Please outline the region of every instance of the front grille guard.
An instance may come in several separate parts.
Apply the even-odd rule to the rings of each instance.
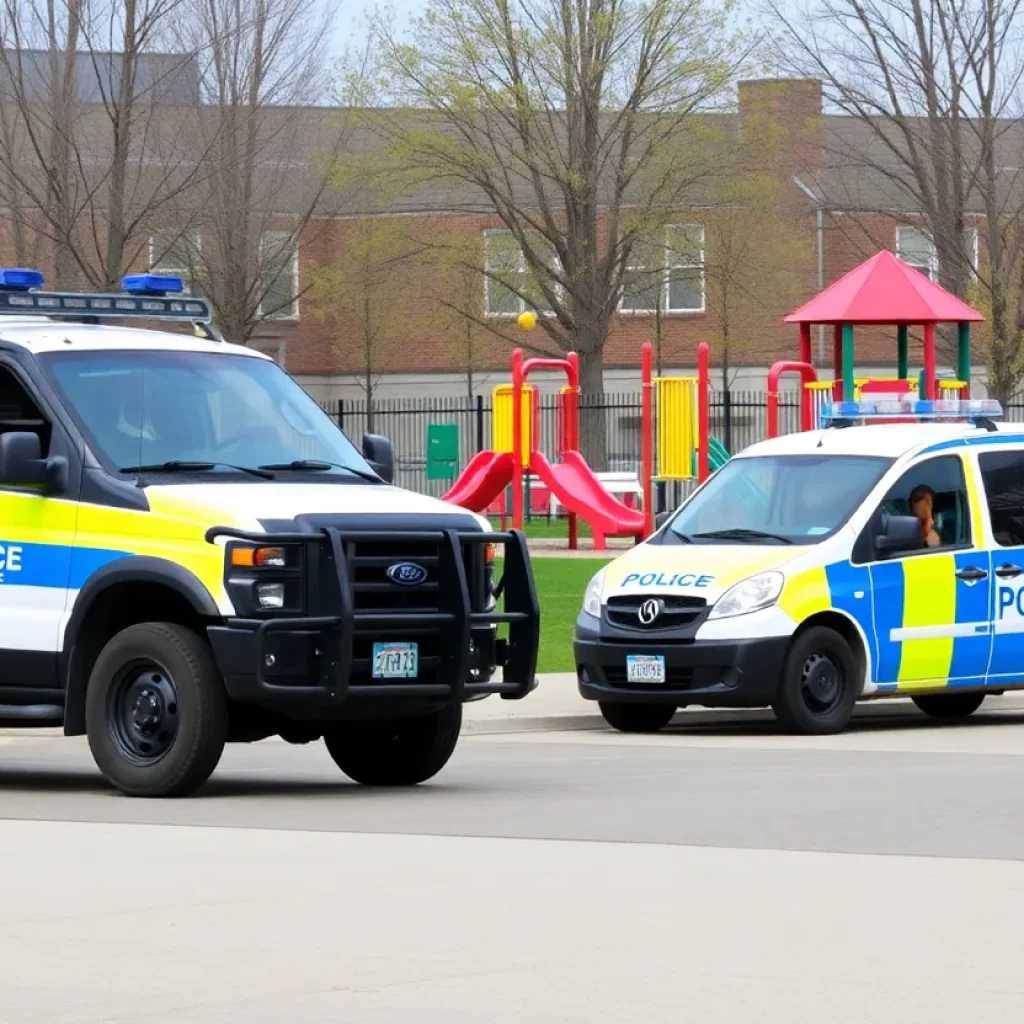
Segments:
[[[315,533],[257,533],[219,526],[207,530],[206,540],[213,544],[219,537],[262,546],[303,545],[305,567],[319,566],[326,552],[335,567],[328,594],[318,585],[307,587],[308,609],[330,613],[253,619],[233,618],[228,626],[255,632],[257,681],[262,690],[275,695],[327,697],[334,704],[351,697],[447,697],[455,701],[486,694],[500,694],[503,699],[522,699],[535,688],[540,622],[539,606],[524,533],[517,530],[499,533],[454,530],[390,531],[347,530],[329,527]],[[436,611],[361,611],[356,608],[345,545],[377,542],[438,545],[438,607]],[[372,634],[373,629],[403,628],[437,628],[441,639],[436,678],[451,682],[422,683],[385,681],[368,684],[352,683],[352,677],[361,665],[354,659],[353,644],[357,630]],[[271,682],[264,673],[267,638],[272,631],[316,634],[320,659],[319,684],[306,686]],[[462,545],[504,545],[504,569],[501,586],[504,610],[473,611]],[[472,627],[508,625],[501,682],[474,682],[470,679]]]

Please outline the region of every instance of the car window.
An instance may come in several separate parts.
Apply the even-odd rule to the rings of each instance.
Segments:
[[[970,543],[971,531],[967,493],[962,460],[959,456],[951,455],[927,460],[906,471],[886,494],[865,530],[864,542],[858,544],[856,561],[868,560],[872,555],[875,540],[883,531],[888,517],[918,515],[922,520],[922,551],[960,547]],[[923,492],[926,496],[925,507],[930,507],[930,523],[926,523],[920,503],[912,503],[912,497],[919,497]],[[934,536],[933,543],[925,544],[925,529]]]
[[[794,543],[814,544],[835,533],[849,518],[891,465],[891,460],[875,457],[819,455],[755,455],[730,460],[684,505],[670,523],[666,535],[683,536],[697,542],[769,543],[787,540]],[[735,534],[724,538],[723,532]]]
[[[323,463],[321,476],[369,473],[369,466],[349,440],[298,384],[273,362],[242,355],[181,351],[72,351],[45,355],[44,365],[98,455],[120,471],[138,465],[176,461],[253,466],[263,463],[282,464],[311,460]]]
[[[1005,547],[1024,546],[1024,451],[1002,451],[980,454],[979,461],[995,543]]]

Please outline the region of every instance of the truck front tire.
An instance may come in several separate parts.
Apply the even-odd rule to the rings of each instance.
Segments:
[[[617,730],[626,733],[653,733],[659,731],[671,722],[677,711],[676,705],[663,704],[629,703],[600,701],[599,705],[602,715],[608,724]]]
[[[426,716],[380,721],[356,721],[335,723],[324,733],[325,744],[332,758],[343,773],[356,782],[368,786],[413,786],[431,779],[445,766],[454,751],[461,730],[462,704],[452,704]]]
[[[192,630],[173,623],[146,623],[130,626],[113,637],[102,650],[91,673],[86,694],[86,734],[95,762],[110,783],[127,795],[151,797],[189,796],[210,777],[221,757],[228,733],[228,700],[209,645]]]
[[[912,698],[915,705],[925,714],[931,717],[950,720],[967,717],[979,708],[986,697],[986,693],[972,692],[964,693],[930,694],[916,696]]]

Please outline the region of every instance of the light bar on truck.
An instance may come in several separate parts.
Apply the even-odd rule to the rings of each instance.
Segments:
[[[180,277],[167,275],[149,274],[135,274],[125,276],[122,281],[122,289],[125,293],[138,295],[161,296],[169,294],[180,294],[184,292],[184,282]]]
[[[824,405],[821,411],[821,420],[825,423],[882,420],[902,418],[924,421],[957,421],[1002,418],[1003,412],[1001,404],[994,399],[960,400],[921,400],[910,397],[852,401],[842,401]]]
[[[212,323],[212,310],[207,300],[178,294],[184,289],[180,278],[158,275],[130,275],[123,280],[124,293],[81,293],[36,291],[44,282],[43,275],[37,271],[14,268],[0,269],[0,315],[17,316],[40,316],[89,322],[105,319],[134,319],[183,321],[207,325]]]

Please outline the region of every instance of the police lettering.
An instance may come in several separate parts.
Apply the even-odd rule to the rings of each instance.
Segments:
[[[704,588],[709,586],[715,578],[709,575],[698,575],[694,573],[673,574],[669,575],[664,573],[648,573],[642,574],[632,573],[623,579],[621,586],[627,586],[634,583],[642,587],[656,586],[661,587],[689,587]]]
[[[1006,609],[1015,609],[1017,616],[1024,617],[1024,587],[1016,591],[1009,587],[998,587],[998,618],[1003,619]]]
[[[22,567],[22,546],[18,545],[6,545],[0,544],[0,573],[5,570],[13,572],[21,571]]]

